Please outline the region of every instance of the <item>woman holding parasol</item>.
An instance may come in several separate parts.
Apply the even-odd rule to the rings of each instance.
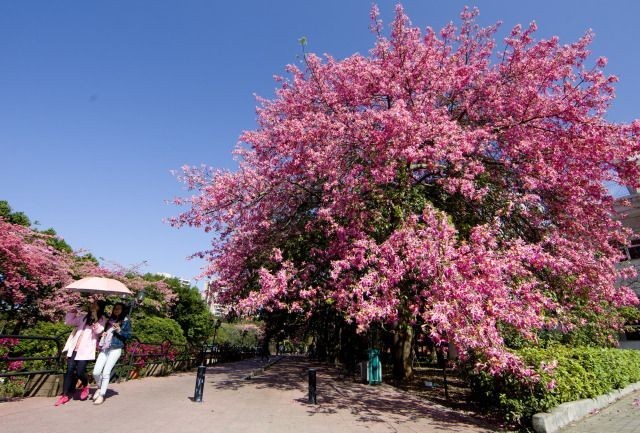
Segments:
[[[104,301],[92,301],[87,313],[83,314],[73,310],[65,316],[65,323],[76,327],[68,339],[63,350],[67,355],[67,372],[64,379],[63,393],[56,402],[56,406],[67,403],[71,398],[75,385],[74,372],[82,383],[80,399],[85,400],[89,393],[88,380],[86,374],[86,366],[90,360],[95,360],[96,346],[105,328],[104,307]],[[106,295],[131,295],[129,289],[123,284],[117,280],[100,277],[88,277],[74,282],[65,287],[71,290],[82,293]]]
[[[66,314],[65,324],[75,327],[66,342],[63,351],[67,358],[67,369],[63,383],[63,392],[56,402],[56,406],[66,404],[71,398],[75,389],[76,377],[82,382],[82,387],[80,399],[84,400],[88,397],[89,391],[86,369],[88,362],[95,359],[95,355],[98,338],[104,329],[105,320],[103,316],[104,310],[104,302],[94,300],[89,304],[88,311],[83,313],[73,310]]]

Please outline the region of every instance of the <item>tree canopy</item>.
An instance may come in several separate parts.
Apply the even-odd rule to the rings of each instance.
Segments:
[[[213,331],[213,316],[209,310],[208,306],[197,288],[184,284],[177,278],[168,278],[161,275],[153,274],[145,274],[143,278],[147,281],[154,282],[162,281],[176,295],[176,299],[169,309],[167,315],[179,324],[187,340],[191,343],[201,343],[207,340],[211,335]]]
[[[534,40],[536,25],[514,27],[498,50],[494,38],[498,25],[480,29],[475,20],[478,11],[464,9],[459,28],[451,24],[438,31],[414,28],[400,6],[387,37],[374,7],[371,25],[377,41],[368,56],[356,54],[342,60],[305,53],[305,69],[288,65],[289,78],[277,77],[280,86],[272,100],[260,99],[257,129],[243,133],[236,151],[240,167],[235,171],[185,166],[181,180],[197,194],[174,202],[191,207],[171,221],[175,226],[191,225],[216,233],[210,250],[199,253],[209,261],[205,272],[217,278],[213,290],[225,288],[222,297],[247,312],[268,309],[304,313],[328,305],[365,330],[373,323],[421,325],[436,344],[453,343],[462,355],[481,353],[490,371],[519,367],[519,362],[505,347],[501,330],[506,327],[533,341],[540,329],[569,329],[584,322],[587,311],[609,337],[621,324],[618,307],[638,303],[635,294],[626,287],[617,287],[619,248],[629,236],[616,218],[612,198],[603,184],[606,180],[639,187],[640,120],[625,125],[606,120],[617,78],[604,73],[605,57],[588,64],[591,33],[565,46],[556,38]]]

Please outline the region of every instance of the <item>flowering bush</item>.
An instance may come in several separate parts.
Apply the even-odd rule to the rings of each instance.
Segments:
[[[8,361],[9,354],[13,351],[13,348],[19,344],[21,341],[17,338],[8,337],[10,338],[0,338],[0,372],[2,373],[20,370],[23,366],[23,361]]]
[[[180,353],[180,347],[173,346],[168,340],[160,344],[140,343],[142,342],[134,341],[128,344],[124,361],[126,364],[133,358],[133,365],[138,368],[142,368],[149,363],[170,361],[171,362],[175,361]]]
[[[24,392],[26,381],[24,378],[15,377],[9,376],[11,377],[0,377],[0,399],[22,396]]]
[[[5,363],[4,368],[0,368],[0,372],[5,372],[18,371],[24,367],[24,361],[18,360],[9,361],[8,358],[9,354],[14,351],[13,350],[21,341],[17,338],[2,338],[0,341],[0,362]]]
[[[16,371],[21,370],[24,366],[24,361],[20,360],[16,360],[14,361],[9,361],[7,364],[7,371]]]
[[[9,373],[13,371],[17,371],[23,368],[23,361],[8,361],[7,357],[20,342],[20,340],[16,338],[0,338],[0,373]],[[24,391],[25,380],[21,378],[9,376],[7,377],[0,377],[0,398],[9,398],[22,395]]]
[[[0,338],[0,360],[8,354],[12,347],[16,346],[21,341],[17,338],[13,337],[3,337],[5,338]]]

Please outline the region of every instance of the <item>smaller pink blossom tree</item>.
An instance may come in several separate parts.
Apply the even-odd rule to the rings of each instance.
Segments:
[[[78,301],[79,296],[62,292],[64,285],[72,281],[71,276],[71,269],[73,265],[73,259],[70,255],[51,246],[49,242],[51,235],[44,234],[24,226],[10,223],[0,218],[0,308],[9,320],[28,321],[37,316],[41,315],[48,316],[63,307]]]
[[[114,265],[106,267],[80,253],[74,253],[71,248],[50,232],[40,232],[28,226],[11,223],[0,217],[0,311],[7,322],[12,323],[14,328],[6,331],[16,333],[25,325],[41,319],[52,320],[61,320],[70,307],[78,307],[82,302],[82,296],[63,288],[74,280],[89,276],[99,276],[118,279],[131,289],[135,296],[141,290],[153,291],[158,312],[168,309],[177,301],[177,295],[163,281],[146,281],[137,269]]]

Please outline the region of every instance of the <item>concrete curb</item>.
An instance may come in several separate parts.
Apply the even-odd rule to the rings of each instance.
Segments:
[[[549,412],[535,414],[532,418],[533,429],[538,433],[554,433],[570,423],[581,419],[595,411],[603,408],[631,393],[640,390],[640,382],[636,382],[624,388],[590,399],[586,399],[564,403],[556,407]]]
[[[248,380],[257,375],[263,372],[275,364],[281,361],[284,357],[285,356],[279,356],[279,357],[259,368],[252,370],[244,379]]]

